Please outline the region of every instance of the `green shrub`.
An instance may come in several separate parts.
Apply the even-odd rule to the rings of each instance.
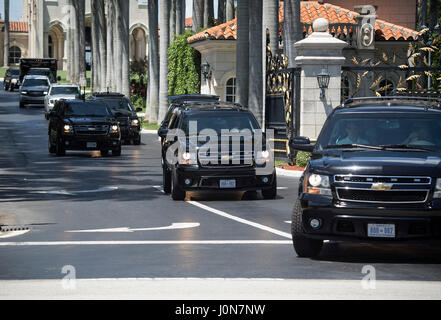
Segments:
[[[297,153],[296,160],[296,165],[299,167],[306,167],[307,164],[310,157],[310,153],[308,152],[300,151]]]

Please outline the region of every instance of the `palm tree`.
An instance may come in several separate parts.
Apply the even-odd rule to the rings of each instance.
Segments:
[[[185,31],[185,11],[186,7],[185,4],[185,0],[177,0],[176,3],[176,34],[183,34]]]
[[[170,7],[170,0],[161,0],[160,3],[160,64],[160,75],[159,98],[159,103],[158,122],[162,121],[168,109],[168,78],[167,80],[168,72],[168,55],[167,51],[169,46],[169,29]]]
[[[237,98],[237,102],[245,106],[249,105],[248,104],[249,69],[248,71],[249,65],[249,11],[248,7],[249,3],[255,0],[238,0],[237,5],[237,39],[236,60]]]
[[[218,0],[218,23],[221,24],[226,22],[225,18],[226,2],[225,0]]]
[[[263,26],[264,36],[267,29],[269,31],[271,52],[273,53],[273,55],[277,53],[279,48],[279,40],[278,42],[279,36],[279,0],[263,0]]]
[[[5,30],[4,37],[4,66],[8,66],[9,64],[9,41],[10,33],[9,14],[9,0],[4,0],[4,16],[5,14],[4,21]]]
[[[203,27],[204,23],[204,0],[193,0],[193,5],[192,26],[192,31],[196,33]]]
[[[105,91],[106,81],[106,73],[104,68],[106,65],[106,35],[105,12],[105,5],[104,0],[92,0],[91,5],[92,12],[94,13],[92,16],[92,43],[93,61],[92,66],[93,86],[94,90]]]
[[[284,49],[284,53],[288,60],[288,65],[290,68],[296,66],[295,62],[295,58],[297,55],[294,45],[295,42],[302,40],[303,36],[303,28],[302,24],[300,20],[300,0],[293,0],[289,1],[285,1],[284,6],[284,28],[283,33]]]
[[[159,101],[159,83],[160,79],[159,74],[159,54],[158,31],[158,0],[148,0],[148,9],[149,43],[148,49],[149,51],[149,80],[149,87],[148,100],[146,114],[146,120],[155,123],[158,121]]]
[[[253,0],[249,2],[249,80],[249,91],[248,100],[249,108],[254,114],[258,122],[262,125],[263,115],[263,45],[263,33],[262,27],[257,27],[262,25],[262,19],[263,11],[262,0]]]
[[[176,33],[176,27],[177,9],[177,5],[176,0],[170,0],[170,8],[169,31],[170,34],[169,39],[170,43],[172,42]]]
[[[118,22],[119,44],[118,51],[121,51],[121,78],[119,79],[121,83],[121,93],[130,98],[130,29],[129,23],[130,15],[130,1],[124,0],[119,0],[118,3],[119,17]]]
[[[115,74],[114,76],[115,68],[114,63],[115,59],[114,54],[114,34],[115,36],[114,27],[114,22],[116,17],[115,12],[114,0],[106,0],[107,14],[107,27],[106,38],[107,46],[106,44],[107,51],[107,55],[106,59],[107,63],[106,68],[106,90],[114,90],[114,80]]]
[[[234,19],[234,0],[226,0],[226,21],[230,21]],[[237,0],[238,2],[241,0]]]
[[[214,9],[213,0],[204,0],[204,22],[203,24],[204,28],[212,27],[214,24]]]
[[[74,65],[75,68],[73,81],[83,86],[86,86],[86,73],[85,50],[85,0],[76,0],[78,1],[73,1],[73,5],[75,17],[75,21],[74,38],[74,59],[77,61]]]

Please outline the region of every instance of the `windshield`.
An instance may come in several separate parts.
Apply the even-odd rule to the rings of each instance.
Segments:
[[[70,103],[66,105],[64,112],[65,116],[92,116],[90,117],[97,116],[109,116],[111,115],[108,109],[107,105],[99,103]]]
[[[48,81],[45,79],[26,79],[23,84],[23,87],[43,86],[47,86],[48,87],[50,85]]]
[[[355,145],[388,148],[411,148],[420,147],[431,150],[441,150],[441,115],[422,113],[402,114],[386,114],[382,113],[357,115],[353,114],[340,114],[329,120],[326,124],[317,142],[316,150],[323,150],[329,148],[337,149],[350,147]]]
[[[202,130],[207,129],[211,129],[217,132],[218,136],[221,134],[223,129],[232,131],[235,130],[241,131],[247,129],[253,132],[257,129],[261,129],[260,128],[254,117],[250,114],[246,113],[235,113],[215,112],[207,112],[203,114],[196,114],[189,116],[185,117],[183,121],[182,129],[188,136],[190,127],[190,121],[195,123],[191,125],[197,125],[197,134],[199,134]]]
[[[79,88],[77,87],[65,86],[67,87],[52,87],[51,92],[50,90],[50,95],[58,95],[62,94],[69,95],[75,95],[80,94]]]
[[[110,100],[106,100],[102,101],[104,102],[113,110],[120,110],[133,111],[133,109],[129,103],[128,100],[124,99],[108,99]]]
[[[52,81],[54,78],[52,72],[50,70],[34,69],[30,69],[27,75],[35,75],[46,76]]]

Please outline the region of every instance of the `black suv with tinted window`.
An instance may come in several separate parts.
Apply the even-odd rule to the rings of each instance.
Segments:
[[[205,190],[218,191],[242,191],[261,190],[264,199],[275,199],[277,192],[277,184],[274,164],[271,152],[266,149],[265,139],[260,131],[260,127],[252,113],[238,105],[219,102],[201,102],[197,103],[189,103],[187,107],[176,108],[170,118],[167,128],[159,131],[159,135],[163,139],[162,150],[163,176],[164,193],[171,193],[173,200],[184,200],[187,191],[200,191]]]
[[[138,108],[134,109],[131,104],[129,99],[122,94],[118,93],[104,92],[102,93],[92,93],[87,99],[90,101],[94,101],[106,103],[109,107],[112,113],[119,123],[121,134],[122,140],[130,142],[131,140],[136,145],[141,145],[141,123],[136,113],[142,111],[142,108]]]
[[[311,157],[299,184],[298,197],[293,210],[292,221],[292,233],[294,248],[299,256],[313,256],[319,254],[324,240],[341,240],[365,242],[385,241],[389,243],[407,240],[441,240],[441,113],[439,101],[424,98],[388,97],[379,99],[373,98],[365,98],[353,99],[332,111],[324,125],[315,145],[310,144],[309,138],[296,137],[289,143],[293,149],[311,152]]]
[[[48,144],[50,153],[55,153],[59,156],[64,156],[67,150],[86,150],[91,151],[96,150],[100,150],[102,155],[106,156],[110,150],[113,156],[121,156],[121,135],[119,126],[117,121],[113,116],[107,104],[97,102],[78,100],[58,100],[49,115],[48,134],[49,135]]]

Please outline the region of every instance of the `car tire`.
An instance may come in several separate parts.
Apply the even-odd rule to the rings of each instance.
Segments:
[[[9,87],[5,82],[4,87],[4,91],[9,91]]]
[[[305,237],[303,232],[302,219],[302,212],[299,199],[297,200],[294,206],[292,216],[291,228],[292,238],[294,249],[299,257],[312,257],[317,256],[320,252],[323,245],[323,240],[311,239]]]
[[[48,113],[45,112],[45,119],[48,120],[49,120],[49,116]]]
[[[63,141],[61,141],[61,140],[57,138],[56,149],[56,155],[59,156],[65,156],[66,152],[66,150],[64,146]]]
[[[140,145],[141,143],[141,136],[137,137],[139,138],[133,140],[133,144],[136,145]]]
[[[163,190],[165,194],[170,194],[171,192],[171,172],[167,168],[163,167]]]
[[[186,196],[186,192],[181,189],[178,182],[178,179],[175,173],[173,172],[172,171],[171,178],[171,196],[173,200],[178,201],[182,201],[184,200]]]
[[[264,199],[275,199],[277,195],[277,180],[276,175],[275,176],[274,174],[273,181],[271,188],[262,190],[262,195]]]
[[[100,150],[101,156],[104,157],[108,156],[109,154],[109,150],[107,149],[102,149],[104,150]]]
[[[121,156],[121,146],[118,147],[112,150],[112,155],[115,156]]]
[[[50,154],[55,154],[56,152],[56,146],[53,146],[50,140],[50,135],[48,138],[48,149]]]
[[[9,87],[9,91],[12,92],[14,91],[14,88],[11,84]]]

